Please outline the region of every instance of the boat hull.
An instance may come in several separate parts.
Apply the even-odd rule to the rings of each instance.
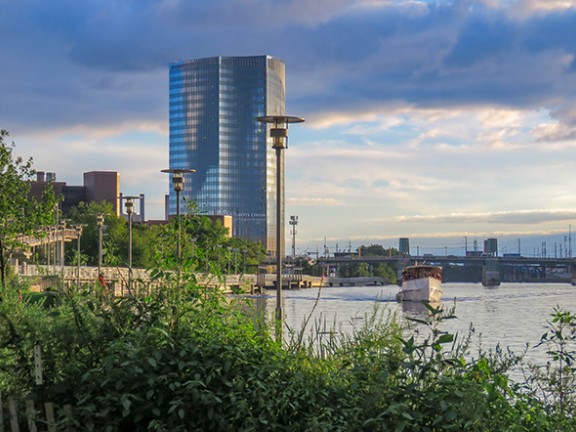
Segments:
[[[426,301],[431,303],[440,302],[443,294],[441,286],[441,281],[433,277],[424,277],[422,278],[414,279],[402,282],[402,289],[398,294],[397,299],[400,301],[417,301],[419,302]]]

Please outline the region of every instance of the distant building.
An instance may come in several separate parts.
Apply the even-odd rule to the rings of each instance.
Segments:
[[[47,183],[51,183],[54,190],[55,196],[64,198],[59,203],[59,208],[62,212],[67,213],[81,202],[98,202],[105,201],[111,203],[117,216],[120,215],[119,197],[120,183],[120,178],[119,173],[106,171],[93,171],[84,173],[84,184],[81,186],[73,186],[69,185],[65,182],[58,182],[54,172],[49,172],[37,171],[36,181],[31,182],[31,189],[30,194],[37,199],[41,199],[42,195]]]
[[[410,249],[409,238],[400,238],[399,241],[399,254],[402,256],[410,256]]]
[[[120,173],[113,171],[92,171],[84,173],[83,178],[84,186],[86,189],[86,198],[87,202],[98,202],[105,201],[113,204],[114,210],[118,216],[120,211],[119,207],[120,185]]]
[[[281,224],[281,251],[284,251],[284,208],[281,209],[281,221],[276,221],[276,175],[275,152],[269,141],[266,125],[257,121],[255,117],[269,115],[283,115],[285,111],[285,65],[281,60],[268,56],[247,57],[215,57],[178,62],[170,65],[169,92],[169,111],[170,129],[169,148],[171,169],[195,169],[197,173],[185,174],[185,184],[180,198],[196,202],[201,213],[208,215],[225,215],[233,218],[232,231],[233,236],[259,242],[271,253],[276,252],[276,223]],[[176,193],[170,188],[169,214],[176,214]],[[284,152],[281,152],[281,178],[284,179]]]
[[[218,222],[222,224],[223,227],[227,229],[228,237],[232,237],[233,227],[233,219],[231,216],[213,215],[207,215],[208,218],[214,223]]]
[[[488,256],[498,256],[498,246],[497,239],[495,238],[489,238],[484,241],[484,253]]]

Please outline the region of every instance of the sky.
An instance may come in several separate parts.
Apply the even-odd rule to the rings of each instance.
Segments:
[[[164,197],[170,186],[161,169],[168,168],[168,64],[189,59],[217,56],[272,55],[286,63],[287,83],[286,114],[306,118],[306,123],[291,126],[286,158],[286,215],[298,215],[296,247],[298,253],[346,250],[373,243],[396,248],[400,237],[409,237],[412,253],[462,254],[464,250],[481,249],[485,238],[497,237],[501,252],[531,255],[566,256],[572,248],[572,229],[576,230],[575,152],[576,148],[576,0],[408,0],[221,0],[199,1],[171,0],[0,0],[0,129],[7,129],[19,155],[33,158],[36,170],[55,172],[58,180],[80,186],[83,172],[95,170],[119,171],[124,195],[146,194],[146,218],[164,218]],[[287,250],[293,239],[287,223]]]

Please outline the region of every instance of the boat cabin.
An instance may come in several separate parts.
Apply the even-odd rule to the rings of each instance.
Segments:
[[[402,277],[403,281],[416,280],[430,277],[436,279],[440,281],[442,280],[442,267],[436,266],[424,265],[408,266],[402,272]]]

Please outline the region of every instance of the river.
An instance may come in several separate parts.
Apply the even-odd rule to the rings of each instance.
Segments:
[[[495,288],[485,288],[481,284],[445,283],[443,289],[442,306],[447,309],[454,306],[456,319],[444,321],[441,325],[442,330],[467,335],[471,324],[475,330],[472,341],[472,354],[480,347],[484,350],[493,349],[498,344],[505,348],[509,348],[518,354],[522,352],[528,343],[529,349],[524,360],[534,363],[543,364],[546,360],[543,350],[533,349],[545,331],[546,322],[556,306],[576,314],[576,288],[568,284],[505,283]],[[383,286],[331,287],[283,291],[285,324],[295,331],[300,331],[307,319],[311,314],[305,334],[315,331],[319,323],[326,323],[327,327],[337,328],[348,333],[362,325],[366,319],[374,310],[376,303],[380,309],[386,308],[403,319],[414,315],[412,308],[394,301],[398,286]],[[273,316],[276,300],[275,291],[269,291],[263,299],[269,320]]]

